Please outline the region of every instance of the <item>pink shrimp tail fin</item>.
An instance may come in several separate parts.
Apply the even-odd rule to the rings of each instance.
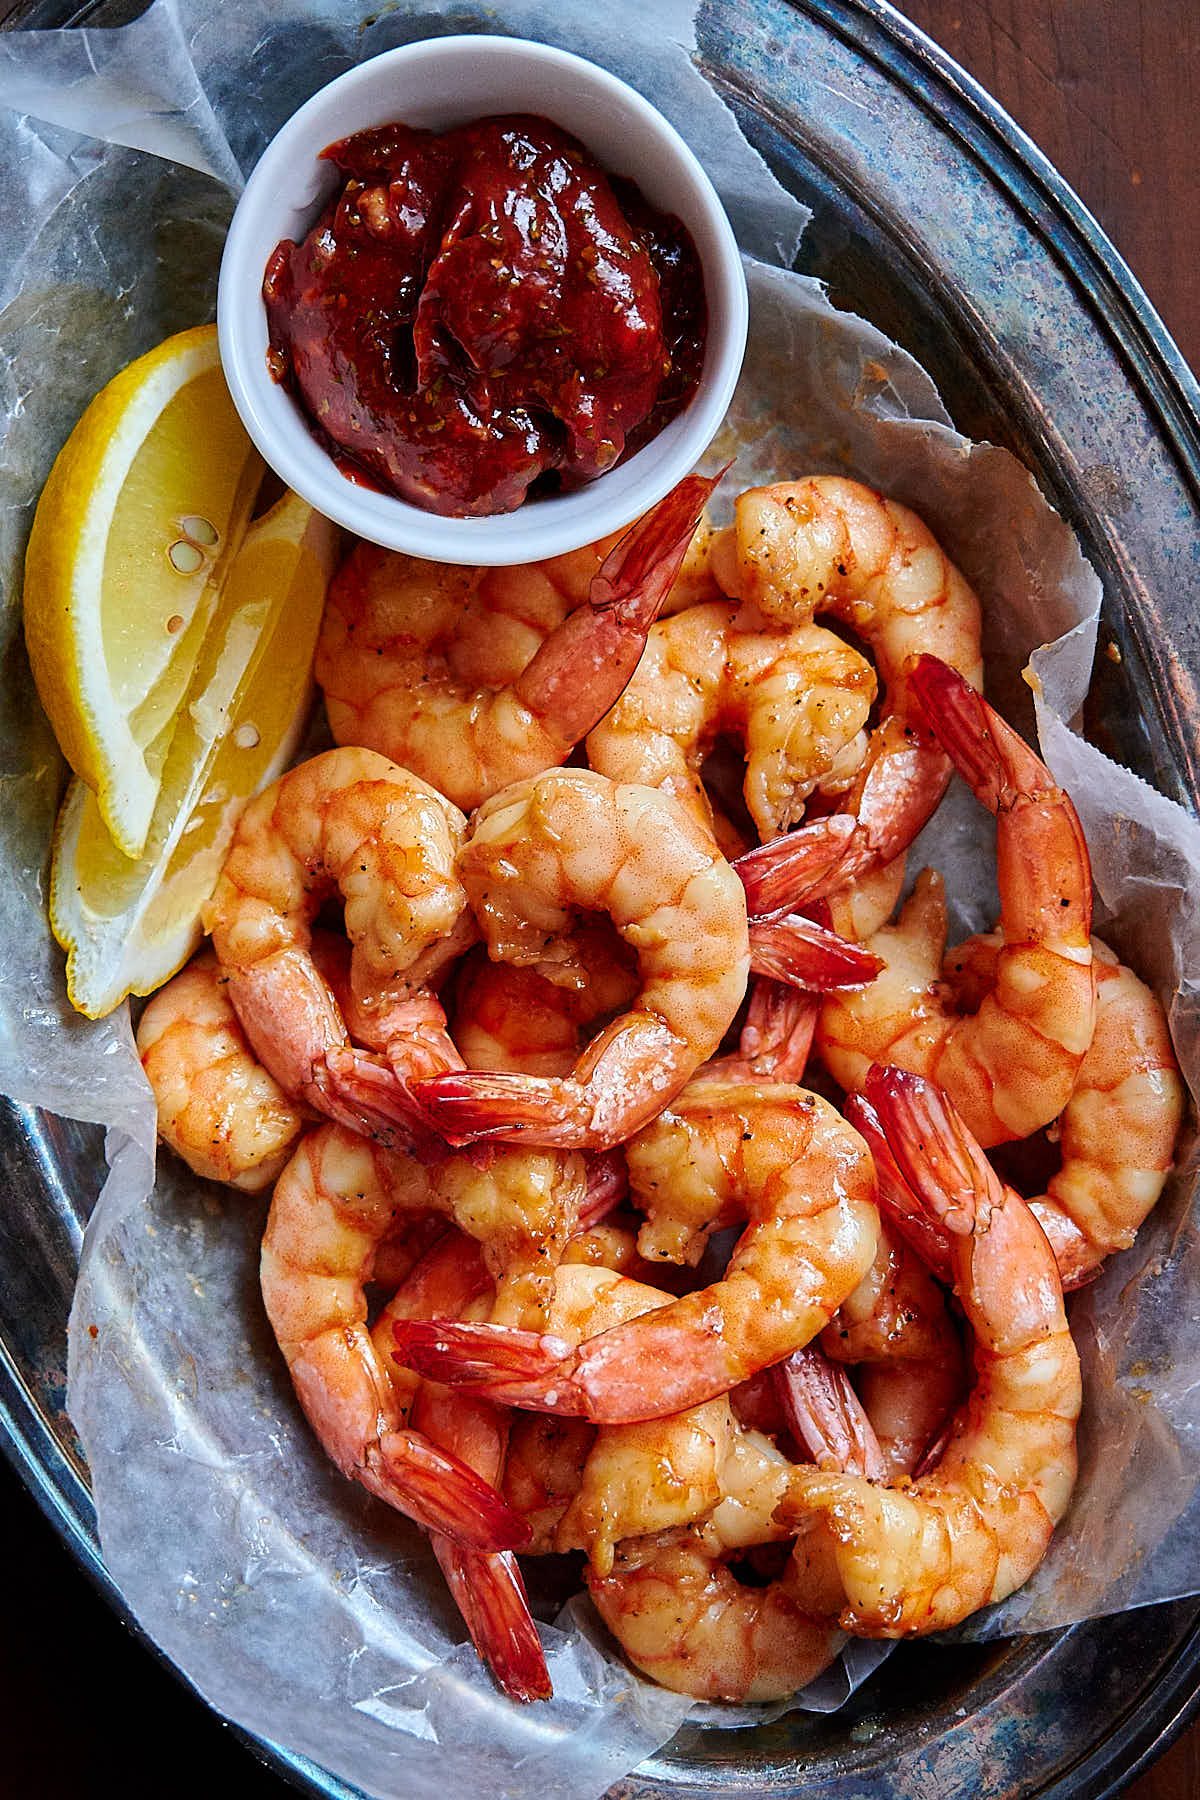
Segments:
[[[506,1696],[521,1703],[552,1698],[553,1691],[541,1641],[529,1609],[527,1596],[518,1564],[510,1553],[487,1555],[471,1552],[445,1538],[434,1538],[433,1547],[450,1590],[481,1658],[490,1666]]]
[[[504,1326],[415,1319],[394,1322],[395,1362],[449,1386],[473,1389],[500,1403],[549,1411],[579,1411],[571,1405],[571,1383],[563,1377],[564,1365],[573,1353],[570,1345],[560,1338]]]
[[[1055,787],[1053,779],[1027,744],[956,670],[931,654],[921,655],[909,679],[930,727],[978,799],[994,813],[1011,802],[1018,788]]]
[[[863,1084],[863,1096],[873,1109],[903,1179],[934,1225],[952,1236],[968,1236],[992,1206],[1003,1204],[1003,1188],[983,1152],[947,1096],[930,1080],[899,1068],[875,1064],[868,1071]]]
[[[832,1363],[813,1342],[778,1363],[772,1372],[778,1396],[793,1435],[822,1469],[854,1474],[881,1481],[888,1479],[887,1463],[874,1430],[845,1369]]]
[[[381,1438],[379,1458],[370,1462],[364,1485],[429,1530],[450,1537],[472,1549],[489,1552],[521,1548],[529,1541],[530,1529],[491,1486],[453,1454],[442,1449],[418,1432],[395,1432]]]
[[[565,1082],[558,1078],[528,1076],[510,1071],[471,1071],[446,1073],[414,1084],[414,1091],[427,1118],[448,1143],[458,1146],[485,1139],[542,1146],[574,1146],[583,1135],[564,1092]]]
[[[858,828],[855,818],[841,812],[812,822],[743,854],[732,863],[746,890],[748,910],[753,920],[770,919],[802,905],[807,898],[838,885],[830,878],[839,867]]]
[[[948,1283],[953,1277],[948,1241],[943,1230],[928,1214],[907,1180],[894,1154],[882,1120],[875,1107],[862,1093],[848,1095],[843,1109],[845,1117],[866,1141],[871,1152],[877,1180],[877,1198],[903,1238],[939,1279]]]
[[[628,1192],[628,1172],[624,1157],[617,1150],[594,1154],[588,1157],[585,1196],[579,1211],[579,1230],[586,1230],[599,1223],[625,1198]]]
[[[807,1065],[821,1005],[820,997],[761,977],[752,986],[746,1020],[740,1036],[738,1060],[748,1066],[752,1077],[798,1083]]]
[[[867,986],[883,968],[882,959],[809,918],[793,913],[773,920],[753,920],[749,933],[752,972],[801,988],[821,992]]]
[[[579,742],[617,702],[633,675],[645,646],[645,638],[680,570],[705,503],[719,477],[688,476],[627,532],[605,559],[591,583],[587,603],[577,608],[545,641],[514,684],[513,693],[567,749]]]
[[[447,1154],[446,1141],[436,1132],[406,1083],[399,1078],[390,1064],[378,1055],[349,1045],[327,1052],[323,1069],[316,1071],[315,1081],[321,1095],[321,1110],[349,1128],[391,1148],[409,1149],[425,1164],[443,1160]]]
[[[623,624],[648,630],[677,577],[707,500],[725,473],[728,465],[711,478],[692,474],[680,481],[653,509],[630,528],[609,553],[592,581],[588,602],[594,609],[613,608]]]

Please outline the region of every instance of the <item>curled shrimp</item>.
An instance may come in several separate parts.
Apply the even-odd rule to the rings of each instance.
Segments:
[[[590,766],[615,780],[654,786],[687,806],[725,849],[731,826],[715,812],[702,777],[704,763],[719,738],[732,732],[743,739],[747,753],[743,796],[762,836],[781,830],[801,815],[813,790],[840,793],[852,780],[866,750],[865,725],[875,690],[875,676],[863,657],[832,634],[812,625],[765,631],[740,627],[734,604],[718,602],[693,607],[652,627],[645,652],[623,696],[587,737]],[[756,972],[817,989],[870,980],[874,967],[799,916],[751,925],[751,964]]]
[[[617,780],[641,782],[674,794],[711,824],[711,806],[702,778],[703,764],[720,736],[733,734],[746,745],[744,800],[761,838],[769,838],[798,821],[812,792],[840,794],[852,783],[866,751],[866,724],[875,693],[875,674],[864,657],[833,634],[807,622],[782,628],[755,630],[741,624],[736,604],[716,602],[681,613],[652,626],[642,658],[625,692],[587,738],[590,765]]]
[[[829,475],[745,491],[736,503],[734,524],[712,542],[711,569],[724,591],[776,624],[807,623],[820,614],[836,616],[852,629],[873,653],[884,688],[882,709],[856,782],[836,813],[751,853],[740,864],[753,915],[783,910],[889,863],[903,852],[935,809],[949,780],[949,765],[908,694],[909,675],[919,654],[932,653],[977,688],[982,680],[979,601],[917,514],[857,482]],[[830,867],[830,849],[838,850],[836,866]]]
[[[148,1002],[139,1022],[136,1041],[139,1055],[156,1100],[159,1136],[199,1175],[254,1194],[270,1187],[285,1165],[310,1115],[290,1098],[256,1058],[228,996],[218,961],[211,951],[197,956]]]
[[[899,1179],[881,1186],[881,1202],[909,1206],[922,1231],[941,1239],[974,1342],[974,1383],[969,1397],[954,1417],[937,1465],[900,1486],[874,1484],[855,1476],[800,1471],[779,1510],[816,1551],[833,1556],[842,1590],[841,1623],[859,1636],[898,1637],[944,1629],[1020,1587],[1038,1566],[1071,1495],[1076,1473],[1075,1429],[1081,1401],[1079,1362],[1068,1326],[1053,1251],[1025,1202],[1000,1182],[951,1104],[923,1078],[891,1068],[875,1070],[848,1109]]]
[[[598,546],[541,564],[486,570],[431,563],[360,544],[331,584],[316,656],[316,672],[336,742],[370,747],[416,772],[468,812],[510,783],[560,764],[620,694],[638,662],[648,630],[682,565],[713,480],[690,475],[600,558]]]
[[[613,1422],[658,1418],[724,1393],[757,1370],[780,1360],[815,1337],[861,1280],[876,1252],[878,1227],[872,1162],[860,1137],[825,1101],[796,1087],[767,1089],[698,1081],[625,1146],[632,1195],[648,1214],[638,1244],[647,1259],[697,1262],[713,1229],[748,1219],[723,1278],[645,1317],[592,1337],[577,1348],[557,1337],[490,1326],[408,1326],[397,1332],[399,1353],[421,1372],[513,1405]]]
[[[707,1517],[688,1530],[644,1535],[618,1544],[611,1570],[587,1569],[588,1588],[598,1611],[632,1662],[665,1687],[700,1698],[757,1701],[786,1697],[807,1685],[828,1666],[846,1640],[836,1617],[842,1592],[833,1556],[801,1535],[789,1551],[782,1542],[793,1533],[778,1517],[801,1469],[759,1432],[730,1424],[719,1474],[721,1497]],[[879,1452],[849,1383],[810,1346],[794,1359],[793,1379],[827,1467],[871,1478],[879,1472]],[[781,1570],[776,1556],[768,1566],[772,1578],[744,1583],[731,1563],[775,1544],[786,1556]]]
[[[459,1064],[438,1003],[428,988],[476,935],[454,864],[466,827],[462,814],[426,783],[371,750],[341,747],[305,762],[263,792],[244,811],[205,916],[237,1015],[257,1055],[286,1093],[354,1129],[386,1135],[414,1109],[407,1097],[408,1077]],[[350,991],[361,1025],[387,1048],[387,1061],[351,1049],[344,1013],[311,953],[312,922],[324,902],[338,893],[344,902],[346,932],[351,942]]]
[[[1069,1098],[1055,1125],[1062,1163],[1044,1193],[1029,1203],[1054,1248],[1064,1286],[1070,1289],[1088,1280],[1108,1255],[1129,1245],[1158,1199],[1170,1170],[1187,1100],[1162,1008],[1152,991],[1097,938],[1092,940],[1097,987],[1096,1027]],[[996,933],[968,940],[947,956],[941,973],[961,1004],[971,1004],[995,985],[995,964],[1003,942]]]
[[[745,993],[749,958],[743,889],[710,839],[678,803],[650,788],[616,784],[590,770],[553,770],[509,788],[483,806],[457,866],[492,957],[532,968],[568,987],[582,978],[571,934],[577,913],[605,913],[636,956],[641,986],[634,1003],[593,1039],[568,1077],[537,1077],[509,1072],[470,1071],[420,1081],[414,1090],[433,1124],[453,1144],[478,1139],[604,1149],[622,1142],[664,1106],[718,1046]]]
[[[822,1008],[815,1043],[834,1078],[848,1091],[858,1088],[872,1062],[888,1062],[927,1076],[943,1087],[976,1138],[986,1146],[1028,1136],[1057,1117],[1070,1098],[1096,1026],[1096,982],[1091,943],[1091,872],[1086,843],[1073,805],[1026,743],[959,676],[932,658],[923,658],[910,678],[932,723],[976,795],[997,817],[997,866],[1003,943],[996,953],[994,982],[971,1014],[959,1014],[940,978],[947,926],[943,887],[929,871],[922,875],[896,926],[878,931],[867,946],[884,960],[884,971],[861,993],[830,996]]]
[[[379,1362],[367,1328],[366,1283],[371,1280],[378,1251],[403,1213],[392,1178],[410,1159],[395,1158],[384,1170],[381,1150],[341,1127],[329,1125],[307,1135],[278,1180],[263,1237],[260,1276],[265,1307],[301,1405],[324,1449],[345,1476],[431,1531],[447,1534],[478,1550],[495,1551],[519,1546],[528,1533],[495,1491],[459,1459],[407,1425],[386,1365]]]
[[[494,1291],[477,1245],[452,1228],[415,1265],[377,1320],[370,1335],[380,1367],[389,1369],[403,1418],[432,1443],[455,1455],[485,1481],[498,1488],[506,1457],[509,1414],[485,1402],[431,1388],[394,1366],[390,1360],[391,1326],[396,1319],[444,1314],[455,1317],[487,1316]],[[553,1690],[517,1560],[511,1551],[487,1552],[469,1548],[451,1536],[434,1532],[430,1542],[480,1657],[491,1667],[506,1695],[520,1702],[549,1698]]]

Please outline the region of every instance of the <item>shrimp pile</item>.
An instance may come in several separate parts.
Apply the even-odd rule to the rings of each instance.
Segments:
[[[1063,1297],[1133,1240],[1170,1170],[1185,1100],[1160,1002],[1093,934],[1088,849],[1069,795],[982,695],[979,603],[920,518],[858,483],[822,476],[743,493],[723,532],[701,515],[711,484],[691,477],[620,538],[526,568],[471,571],[354,546],[330,590],[316,666],[337,747],[295,767],[245,808],[205,917],[212,945],[145,1006],[137,1036],[165,1144],[201,1176],[268,1200],[260,1266],[263,1303],[300,1407],[338,1470],[429,1537],[467,1633],[506,1694],[529,1704],[552,1690],[518,1555],[582,1554],[594,1607],[628,1661],[665,1687],[710,1700],[778,1700],[814,1679],[851,1635],[894,1638],[947,1628],[1029,1579],[1072,1495],[1081,1376]],[[924,869],[898,913],[907,849],[957,771],[996,822],[997,929],[948,949],[945,883]],[[1060,1146],[1061,1166],[1038,1195],[1006,1186],[986,1152],[1041,1135]]]

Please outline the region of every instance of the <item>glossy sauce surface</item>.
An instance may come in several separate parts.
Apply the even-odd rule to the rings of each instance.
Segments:
[[[706,335],[706,309],[698,257],[682,224],[653,210],[632,183],[607,178],[577,141],[546,120],[523,115],[485,119],[440,135],[395,123],[358,133],[324,151],[346,180],[303,242],[282,241],[270,258],[264,279],[272,373],[292,387],[313,430],[345,472],[439,514],[467,516],[511,511],[527,497],[592,480],[651,438],[685,405],[699,378]]]

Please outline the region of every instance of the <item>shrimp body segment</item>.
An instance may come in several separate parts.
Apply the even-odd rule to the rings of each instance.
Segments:
[[[821,1011],[816,1044],[833,1077],[849,1091],[859,1088],[872,1061],[887,1062],[927,1076],[944,1088],[975,1137],[986,1146],[1028,1136],[1057,1117],[1069,1100],[1096,1027],[1096,982],[1091,941],[1091,870],[1085,839],[1072,802],[1021,738],[953,670],[924,657],[910,678],[932,723],[979,799],[997,816],[997,866],[1003,943],[995,958],[995,980],[972,1014],[959,1014],[940,978],[947,930],[943,888],[927,871],[895,925],[877,932],[867,946],[884,960],[884,970],[864,992],[832,996]]]
[[[620,539],[539,564],[489,570],[434,564],[360,544],[331,584],[315,666],[335,739],[379,751],[428,780],[467,812],[512,782],[560,764],[621,693],[642,654],[647,631],[681,567],[713,481],[690,475]]]
[[[322,1445],[343,1474],[428,1529],[450,1535],[476,1549],[491,1551],[519,1546],[528,1534],[496,1492],[462,1461],[409,1427],[386,1365],[380,1363],[367,1328],[366,1282],[371,1279],[378,1250],[403,1214],[379,1160],[385,1154],[342,1127],[325,1126],[306,1137],[278,1181],[263,1238],[260,1275],[265,1307],[302,1407]]]
[[[479,1139],[599,1149],[613,1148],[660,1111],[718,1046],[745,993],[750,962],[744,890],[708,835],[676,801],[650,788],[617,784],[590,770],[554,770],[508,789],[481,808],[458,867],[492,958],[530,968],[569,988],[586,979],[571,939],[577,914],[605,913],[636,957],[641,985],[634,1002],[592,1040],[567,1078],[478,1071],[444,1075],[416,1084],[417,1098],[438,1130],[453,1144]]]
[[[698,1261],[713,1229],[749,1220],[722,1279],[633,1322],[604,1332],[575,1348],[560,1338],[490,1326],[406,1326],[397,1333],[400,1356],[424,1373],[511,1404],[613,1423],[658,1418],[721,1394],[815,1338],[860,1280],[875,1257],[878,1231],[873,1168],[862,1139],[825,1101],[800,1089],[747,1087],[698,1081],[627,1146],[631,1191],[648,1214],[638,1245],[646,1259]]]
[[[159,1136],[198,1174],[255,1194],[272,1185],[286,1163],[309,1115],[284,1092],[253,1053],[230,1000],[215,956],[208,952],[198,956],[152,998],[143,1011],[137,1030],[138,1053],[156,1099]]]
[[[394,1117],[404,1117],[407,1046],[414,1045],[415,1068],[427,1073],[428,997],[422,992],[472,940],[474,931],[454,862],[466,828],[462,813],[418,778],[370,750],[343,747],[316,757],[287,773],[246,807],[204,919],[228,979],[228,993],[255,1052],[286,1092],[358,1130],[375,1129],[374,1098],[357,1090],[352,1073],[338,1073],[338,1055],[349,1047],[346,1019],[312,954],[312,923],[325,900],[340,895],[351,949],[350,982],[353,1002],[388,1049],[391,1070],[380,1069],[377,1084]]]
[[[900,1487],[874,1484],[855,1476],[799,1471],[780,1512],[822,1553],[832,1553],[843,1589],[841,1623],[859,1636],[898,1637],[944,1629],[1020,1587],[1039,1564],[1070,1499],[1076,1472],[1075,1429],[1081,1402],[1079,1362],[1064,1313],[1062,1291],[1052,1250],[1025,1202],[1000,1182],[953,1108],[928,1081],[896,1069],[880,1069],[866,1082],[866,1106],[856,1097],[847,1106],[872,1143],[881,1142],[908,1186],[908,1203],[947,1238],[955,1289],[974,1338],[974,1385],[952,1422],[938,1464]]]

